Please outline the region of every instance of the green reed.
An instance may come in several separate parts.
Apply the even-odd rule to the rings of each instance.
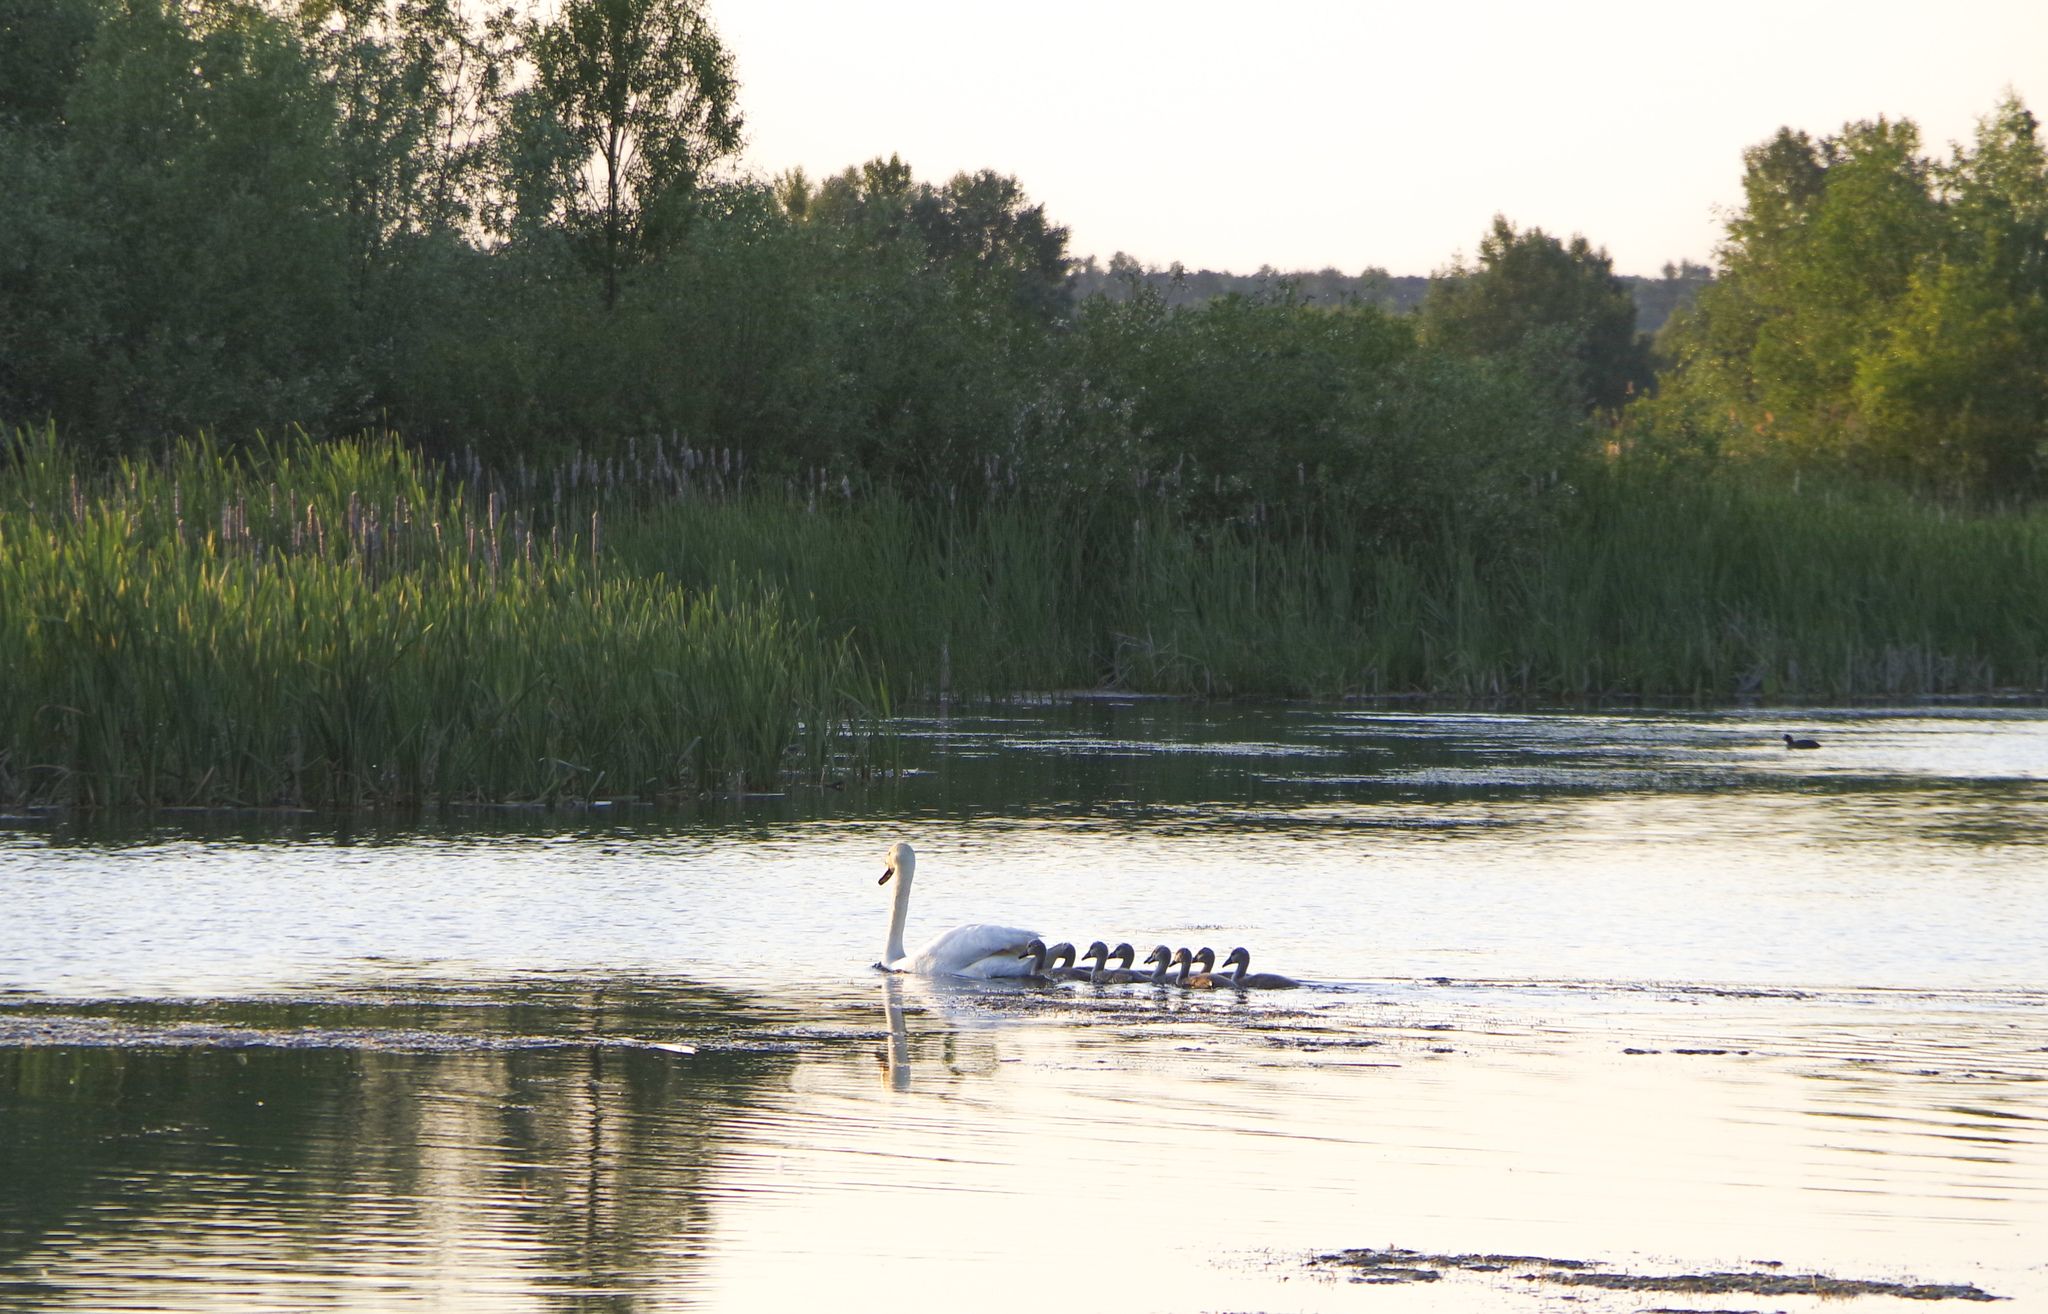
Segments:
[[[99,803],[349,803],[467,797],[547,799],[770,784],[792,769],[819,776],[840,756],[870,746],[863,727],[887,712],[886,696],[846,640],[789,608],[775,588],[736,576],[698,587],[609,570],[592,536],[602,525],[543,526],[496,491],[478,501],[393,441],[281,447],[232,458],[205,441],[183,445],[166,460],[86,473],[48,436],[16,435],[6,451],[0,498],[0,792]]]
[[[0,453],[0,796],[116,803],[345,803],[460,798],[553,799],[751,787],[863,767],[884,752],[892,698],[981,697],[1090,686],[1208,695],[1894,697],[2043,688],[2048,666],[2048,516],[2030,511],[1964,515],[1869,491],[1800,492],[1716,476],[1684,479],[1620,467],[1591,468],[1548,531],[1520,546],[1470,542],[1451,529],[1425,544],[1391,545],[1338,525],[1191,528],[1164,504],[1035,505],[1022,496],[983,500],[971,513],[859,490],[821,475],[753,488],[740,459],[662,443],[547,470],[432,466],[391,438],[336,445],[285,443],[234,454],[197,440],[156,461],[87,470],[48,435],[19,434]]]
[[[2048,665],[2048,514],[1960,514],[1867,489],[1803,494],[1721,474],[1687,479],[1604,465],[1587,470],[1550,530],[1517,547],[1471,541],[1450,530],[1428,544],[1391,545],[1327,524],[1308,534],[1270,527],[1193,530],[1157,507],[1110,512],[997,501],[969,517],[885,497],[770,496],[655,500],[617,523],[612,552],[635,569],[710,583],[731,569],[777,581],[794,608],[853,641],[907,696],[994,695],[1086,685],[1212,695],[1428,694],[1461,697],[1895,697],[2043,688]]]

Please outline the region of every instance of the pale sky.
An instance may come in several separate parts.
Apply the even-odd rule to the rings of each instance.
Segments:
[[[1913,117],[1935,147],[1966,137],[2008,84],[2048,119],[2048,0],[1947,0],[1946,4],[1733,0],[1715,5],[1596,2],[1437,5],[1361,0],[1269,0],[1261,5],[1084,0],[989,5],[936,0],[706,0],[737,60],[749,140],[745,166],[765,175],[799,164],[815,177],[880,154],[900,153],[923,180],[986,166],[1012,175],[1072,233],[1075,255],[1128,251],[1149,263],[1236,270],[1382,266],[1397,274],[1422,274],[1474,249],[1494,213],[1565,236],[1579,231],[1614,254],[1616,272],[1654,274],[1667,259],[1707,260],[1720,231],[1715,209],[1739,203],[1740,151],[1786,125],[1826,134],[1854,117]]]

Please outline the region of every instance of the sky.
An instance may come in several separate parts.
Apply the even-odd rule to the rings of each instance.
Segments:
[[[2008,86],[2048,117],[2048,0],[1946,0],[1945,4],[1735,0],[1731,3],[1387,3],[1383,0],[1269,0],[1259,5],[1123,0],[1042,0],[1026,5],[923,0],[707,0],[711,16],[736,57],[749,140],[742,167],[765,176],[799,165],[815,178],[877,155],[900,154],[924,180],[985,167],[1014,176],[1072,235],[1071,252],[1234,271],[1383,267],[1395,274],[1425,274],[1473,251],[1494,215],[1607,247],[1619,273],[1655,274],[1667,260],[1710,260],[1725,209],[1740,203],[1741,151],[1786,125],[1824,134],[1855,118],[1912,117],[1936,150],[1967,137]]]

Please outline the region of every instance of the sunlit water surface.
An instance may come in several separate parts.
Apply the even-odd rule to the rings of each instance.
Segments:
[[[1811,1296],[1618,1292],[1551,1285],[1517,1268],[1407,1285],[1361,1284],[1307,1259],[1350,1246],[1568,1257],[1638,1274],[1731,1270],[1964,1284],[2048,1310],[2048,716],[2032,711],[1560,715],[1418,714],[1092,702],[914,722],[904,780],[673,812],[620,806],[573,815],[490,810],[393,825],[186,814],[119,823],[14,818],[0,836],[0,1306],[42,1309],[895,1309],[964,1301],[1142,1310],[1811,1309]],[[920,849],[910,938],[968,920],[1009,921],[1062,939],[1235,946],[1314,988],[1237,996],[1075,985],[1039,990],[881,978],[881,850],[899,837]],[[1817,734],[1822,751],[1786,751],[1783,731]]]

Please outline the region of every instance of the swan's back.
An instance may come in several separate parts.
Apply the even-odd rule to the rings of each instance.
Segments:
[[[1033,959],[1020,957],[1037,934],[1031,930],[987,924],[971,924],[953,928],[929,940],[894,967],[917,975],[954,975],[978,978],[1018,977],[1032,975]]]

